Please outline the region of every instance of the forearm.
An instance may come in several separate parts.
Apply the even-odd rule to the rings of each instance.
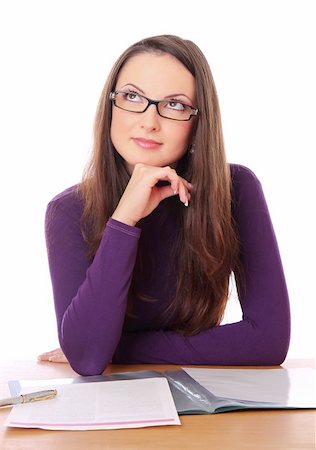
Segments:
[[[190,364],[207,365],[273,365],[282,363],[287,353],[289,342],[289,316],[285,316],[281,319],[266,325],[246,320],[236,323],[219,326],[206,330],[194,336],[184,336],[172,331],[155,331],[128,333],[123,334],[113,360],[117,363]]]
[[[76,254],[79,243],[73,248],[67,248],[64,243],[55,240],[50,247],[50,264],[53,287],[56,314],[60,344],[67,358],[74,370],[82,375],[91,375],[100,373],[104,370],[111,359],[120,337],[125,316],[128,294],[137,252],[139,230],[133,229],[112,220],[107,225],[99,247],[93,261],[89,266],[85,267],[82,249]]]

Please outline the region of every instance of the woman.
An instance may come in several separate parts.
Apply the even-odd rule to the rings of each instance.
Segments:
[[[48,206],[46,218],[46,235],[58,330],[61,349],[41,355],[40,360],[67,361],[80,375],[101,374],[109,363],[158,363],[228,365],[269,365],[282,363],[288,351],[290,328],[289,301],[279,252],[268,210],[259,181],[250,170],[242,166],[228,164],[225,155],[217,94],[209,66],[200,49],[192,42],[175,36],[163,35],[142,40],[126,50],[114,65],[103,90],[96,115],[94,148],[92,160],[81,184],[68,189],[53,199]],[[234,273],[244,320],[232,324],[220,325],[229,292],[229,281]]]

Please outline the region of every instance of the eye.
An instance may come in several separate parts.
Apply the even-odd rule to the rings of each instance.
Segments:
[[[123,96],[124,100],[131,102],[142,102],[143,100],[141,95],[140,95],[136,92],[131,91],[127,91],[122,93],[124,97]]]
[[[168,102],[166,102],[165,106],[168,108],[179,111],[184,111],[186,109],[186,105],[182,103],[177,100],[171,100]]]

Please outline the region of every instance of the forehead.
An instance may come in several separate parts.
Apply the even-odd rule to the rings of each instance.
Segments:
[[[171,55],[165,53],[161,54],[147,53],[141,53],[130,58],[124,65],[120,71],[116,86],[116,89],[120,89],[125,85],[131,83],[142,89],[146,95],[160,98],[172,94],[184,94],[194,99],[195,97],[195,79],[188,69],[179,61]]]

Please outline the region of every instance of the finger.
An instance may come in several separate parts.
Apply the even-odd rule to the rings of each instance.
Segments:
[[[171,182],[171,187],[173,191],[174,196],[175,195],[178,194],[179,190],[179,181],[177,180],[175,180]]]
[[[178,194],[179,190],[180,178],[174,169],[168,168],[166,179],[167,179],[170,181],[172,190],[174,194]]]
[[[185,179],[181,177],[180,178],[180,179],[186,187],[189,190],[187,191],[191,191],[193,190],[193,186],[190,182]]]
[[[48,361],[51,356],[51,354],[47,352],[48,353],[44,353],[38,356],[38,360],[41,361]]]
[[[171,195],[168,189],[161,192],[161,199],[166,198],[173,194],[174,195],[179,194],[179,199],[183,202],[185,206],[188,206],[189,198],[190,200],[189,192],[194,186],[189,182],[177,174],[176,170],[168,166],[160,168],[159,169],[160,174],[157,178],[162,180],[166,180],[170,181],[172,193]]]
[[[161,201],[167,198],[172,196],[177,195],[177,194],[171,186],[162,186],[158,188],[159,195],[160,197],[160,201]]]
[[[159,188],[160,201],[161,201],[169,197],[176,195],[171,187],[172,186],[164,186]],[[188,206],[189,202],[191,199],[191,195],[188,191],[186,194],[186,200],[184,200],[184,204],[186,203],[188,204],[184,206]]]
[[[58,363],[62,363],[67,362],[67,360],[65,356],[63,355],[65,354],[61,354],[59,355],[54,355],[49,358],[49,362]]]
[[[186,188],[187,186],[188,191],[192,191],[193,189],[193,185],[189,182],[185,180],[184,180]]]
[[[58,348],[48,352],[44,352],[44,353],[39,355],[38,358],[40,360],[46,361],[49,360],[50,357],[61,354],[62,352],[60,348]]]
[[[181,182],[184,184],[188,191],[193,189],[193,185],[190,182],[183,178],[178,175],[175,169],[171,168],[170,166],[166,166],[158,169],[159,173],[158,177],[156,174],[157,179],[155,183],[160,180],[166,180],[170,181],[171,187],[173,190],[176,195],[179,191],[179,187]]]
[[[185,186],[183,182],[182,181],[179,185],[179,197],[182,203],[186,206],[188,206],[189,199],[188,196],[188,190],[186,186]]]

